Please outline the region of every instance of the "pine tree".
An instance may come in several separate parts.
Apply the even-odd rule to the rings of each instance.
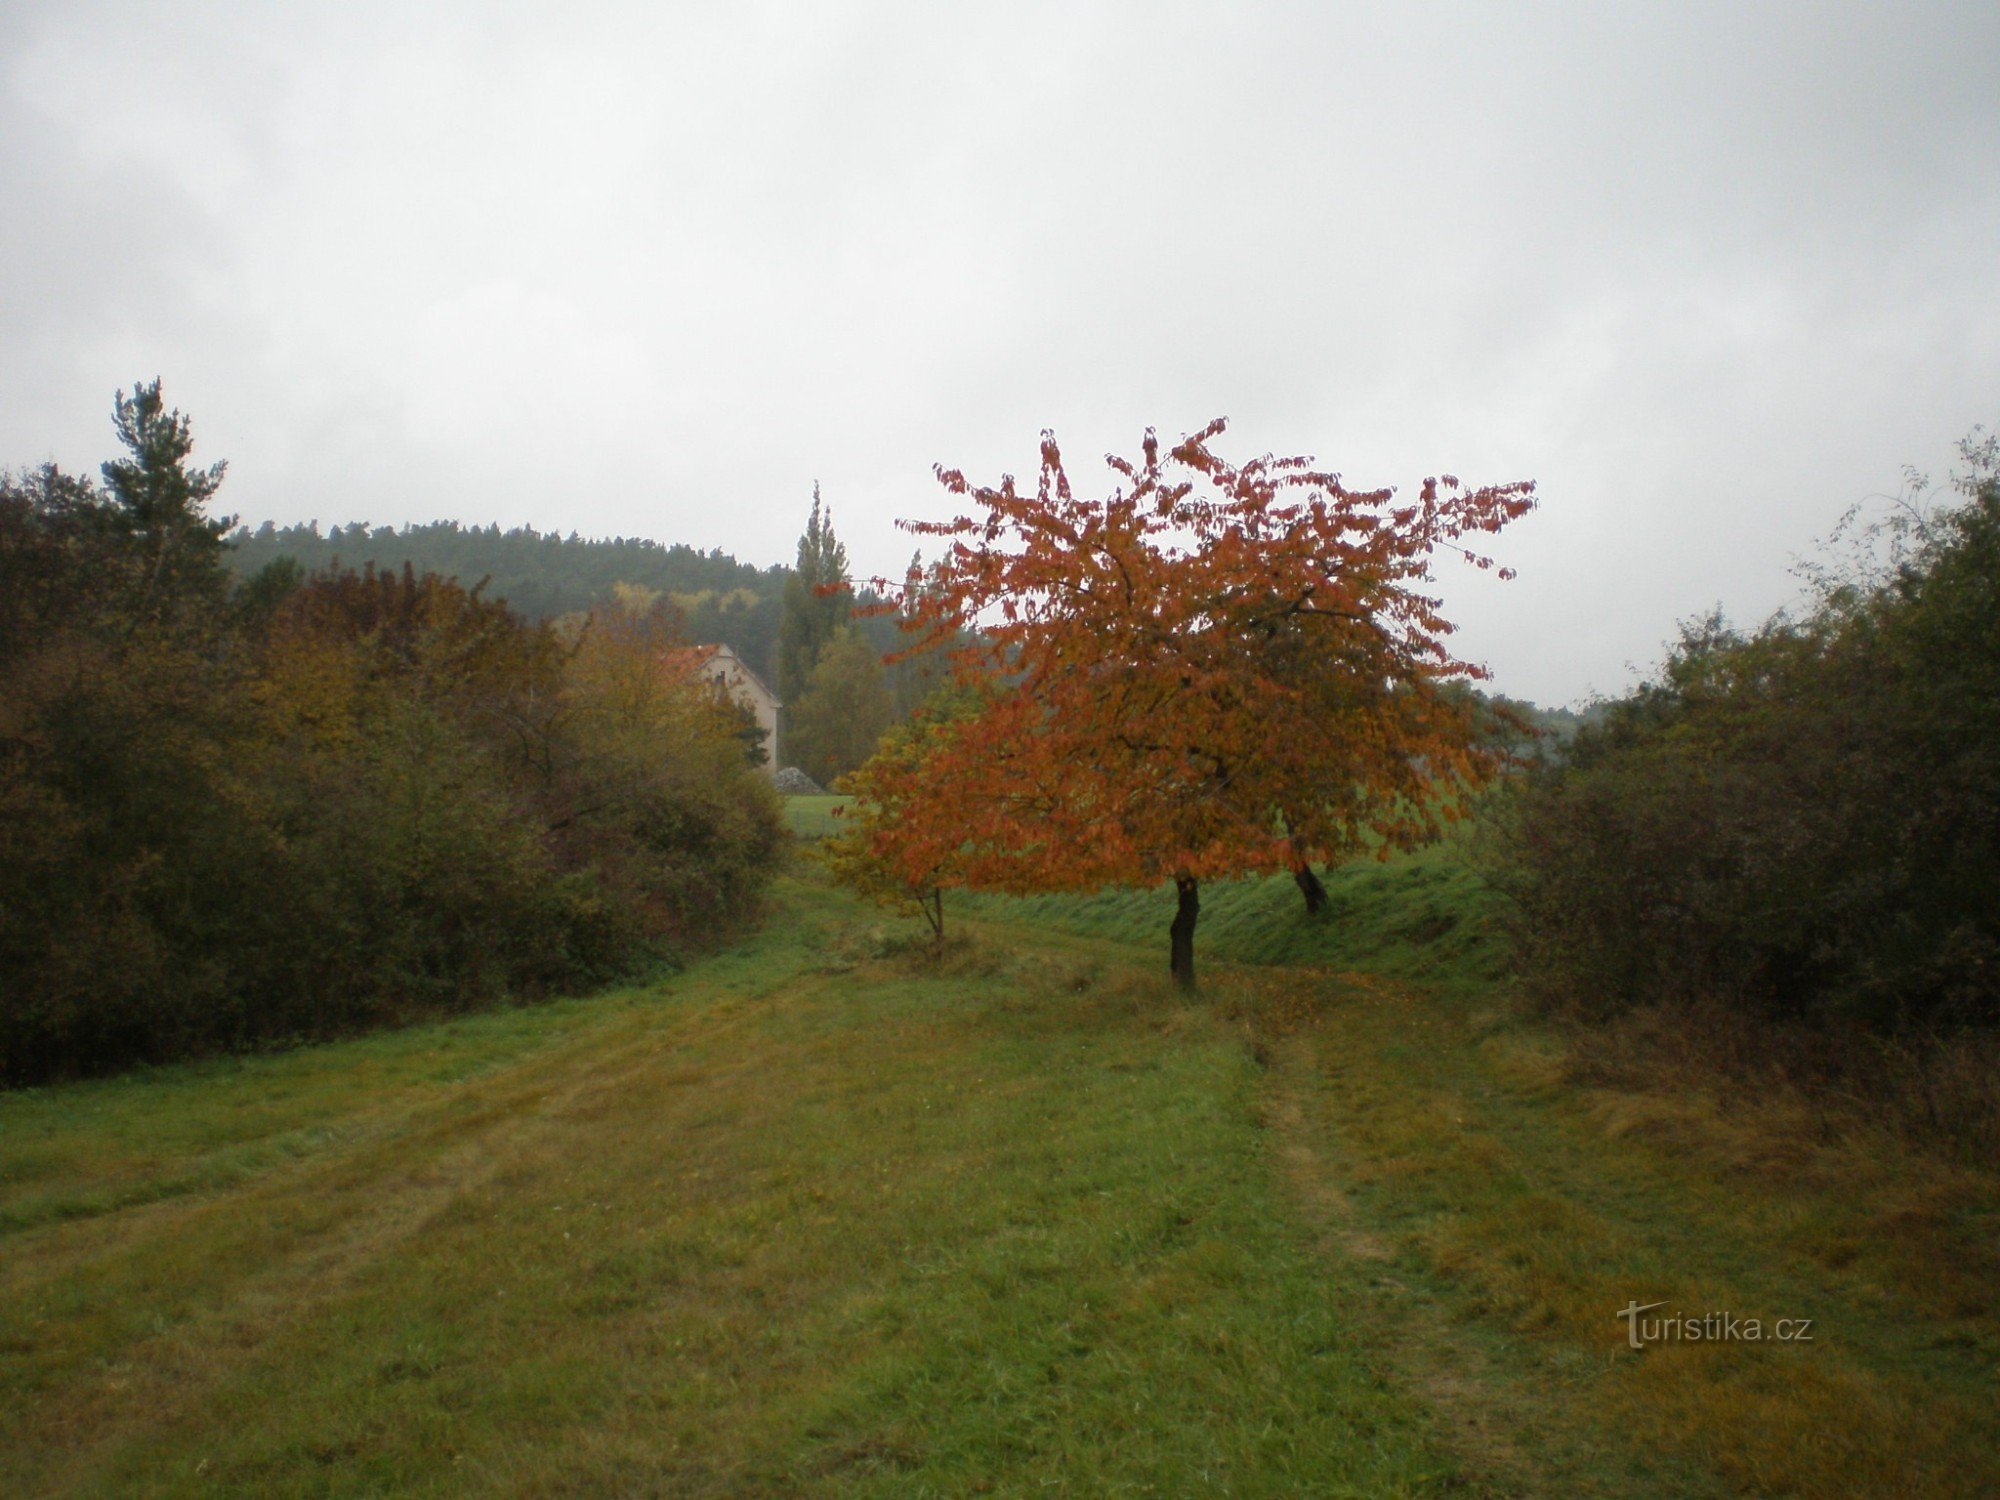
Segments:
[[[204,509],[224,479],[224,462],[199,470],[186,463],[193,447],[190,420],[179,411],[166,409],[158,379],[115,396],[114,427],[129,456],[103,463],[101,472],[124,529],[130,534],[144,563],[136,614],[141,618],[158,616],[170,601],[192,597],[211,600],[220,596],[226,583],[223,560],[225,537],[235,518],[210,518]]]

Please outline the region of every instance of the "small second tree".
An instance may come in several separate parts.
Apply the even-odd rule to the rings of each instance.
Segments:
[[[867,762],[841,779],[835,789],[850,795],[850,802],[839,810],[841,831],[818,846],[817,857],[840,882],[881,905],[922,915],[937,948],[942,948],[945,928],[944,892],[964,884],[961,833],[939,818],[924,816],[912,799],[938,797],[942,790],[938,777],[947,768],[930,763],[933,756],[950,749],[954,722],[974,709],[975,703],[964,695],[940,694],[910,718],[889,731]]]

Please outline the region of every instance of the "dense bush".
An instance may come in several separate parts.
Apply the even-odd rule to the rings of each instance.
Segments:
[[[1564,764],[1536,772],[1506,815],[1495,873],[1515,901],[1526,973],[1568,1003],[1598,1014],[1642,1004],[1721,1000],[1778,1018],[1931,1029],[2000,1023],[2000,466],[1991,440],[1967,444],[1961,503],[1931,512],[1912,506],[1873,533],[1888,555],[1864,574],[1825,575],[1812,611],[1744,635],[1711,618],[1687,630],[1658,680],[1615,704],[1576,737]]]
[[[648,957],[725,929],[752,909],[782,841],[775,797],[746,763],[727,704],[661,666],[676,637],[667,614],[593,616],[559,634],[438,576],[274,568],[233,587],[221,560],[223,527],[201,513],[222,472],[189,470],[187,420],[164,409],[155,384],[118,406],[129,459],[107,467],[104,488],[50,469],[0,482],[0,1082],[13,1083],[303,1037],[606,978]]]

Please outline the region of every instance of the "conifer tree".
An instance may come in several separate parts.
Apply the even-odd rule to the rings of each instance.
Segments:
[[[177,409],[166,409],[159,378],[115,396],[114,427],[129,456],[102,464],[101,472],[123,528],[129,532],[143,560],[137,614],[143,618],[157,615],[168,601],[190,595],[214,598],[224,590],[224,538],[235,518],[210,518],[204,509],[222,482],[227,465],[220,462],[200,470],[187,463],[193,448],[190,420]]]

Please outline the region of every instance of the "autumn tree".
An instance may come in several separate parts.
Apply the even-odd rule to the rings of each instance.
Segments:
[[[920,595],[902,600],[912,651],[948,650],[958,682],[988,695],[982,711],[951,724],[911,772],[893,841],[951,843],[954,867],[971,887],[1023,892],[1175,883],[1169,966],[1180,984],[1193,985],[1193,938],[1203,880],[1297,869],[1371,846],[1382,855],[1433,838],[1499,759],[1478,735],[1470,695],[1451,689],[1486,674],[1446,646],[1453,628],[1430,590],[1434,560],[1444,552],[1490,567],[1463,539],[1497,530],[1533,506],[1530,482],[1470,489],[1451,476],[1426,480],[1408,502],[1388,490],[1356,491],[1305,457],[1229,463],[1209,447],[1225,428],[1219,420],[1167,450],[1149,430],[1138,459],[1107,458],[1117,479],[1105,499],[1078,499],[1053,436],[1044,433],[1037,487],[1023,494],[1010,475],[988,488],[940,467],[940,482],[976,509],[949,522],[904,524],[948,544]]]

